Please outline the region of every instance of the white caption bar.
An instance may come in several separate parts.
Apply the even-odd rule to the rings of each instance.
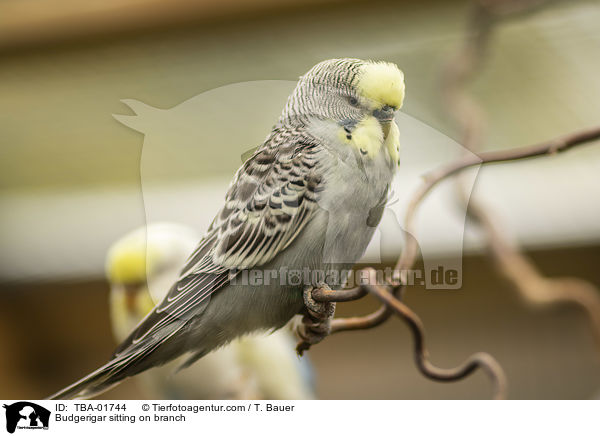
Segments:
[[[1,424],[8,432],[17,435],[102,435],[134,433],[141,435],[201,434],[280,435],[342,434],[346,435],[407,434],[481,435],[532,434],[562,435],[567,434],[597,434],[597,414],[599,403],[595,401],[512,401],[501,402],[483,401],[85,401],[16,401],[2,401],[5,406]]]

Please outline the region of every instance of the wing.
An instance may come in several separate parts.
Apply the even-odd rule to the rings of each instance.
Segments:
[[[317,207],[318,194],[323,187],[316,156],[320,149],[319,143],[311,138],[287,131],[276,131],[237,172],[226,195],[226,202],[197,248],[187,261],[178,280],[161,303],[142,321],[131,335],[116,351],[116,356],[130,352],[132,346],[141,345],[150,337],[158,340],[167,334],[171,335],[174,322],[180,329],[192,318],[203,312],[212,294],[226,285],[239,270],[267,263],[292,242],[311,219]]]
[[[184,269],[183,276],[203,272],[215,272],[218,268],[237,269],[245,269],[264,264],[271,260],[291,243],[309,221],[317,206],[318,193],[321,189],[322,178],[317,167],[316,153],[320,150],[316,142],[305,139],[294,143],[259,149],[243,166],[238,172],[228,192],[224,206],[211,226],[211,230],[216,232],[216,240],[210,256],[194,255]]]

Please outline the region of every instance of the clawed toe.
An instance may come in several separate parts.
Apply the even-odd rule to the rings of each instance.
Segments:
[[[313,345],[320,342],[331,333],[331,321],[335,312],[335,303],[329,302],[322,303],[314,300],[312,296],[312,290],[315,288],[309,287],[304,292],[305,313],[300,324],[296,326],[296,333],[300,340],[296,348],[298,354],[301,355]],[[325,288],[327,285],[323,285]]]

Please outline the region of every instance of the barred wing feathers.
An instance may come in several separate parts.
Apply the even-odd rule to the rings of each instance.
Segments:
[[[250,268],[267,263],[291,243],[308,223],[317,208],[317,197],[321,187],[321,177],[318,170],[316,155],[320,146],[314,139],[303,136],[296,132],[275,130],[270,137],[237,172],[226,195],[225,204],[183,269],[180,278],[165,298],[138,326],[128,339],[117,349],[115,357],[128,354],[131,347],[143,343],[148,337],[162,338],[161,330],[169,336],[174,322],[180,329],[192,318],[202,313],[214,292],[226,286],[237,270]]]

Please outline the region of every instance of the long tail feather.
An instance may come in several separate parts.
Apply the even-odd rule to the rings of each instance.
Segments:
[[[59,400],[79,398],[84,399],[94,397],[117,385],[126,378],[126,376],[118,377],[114,377],[114,362],[111,361],[74,383],[57,392],[46,399],[53,400]]]

